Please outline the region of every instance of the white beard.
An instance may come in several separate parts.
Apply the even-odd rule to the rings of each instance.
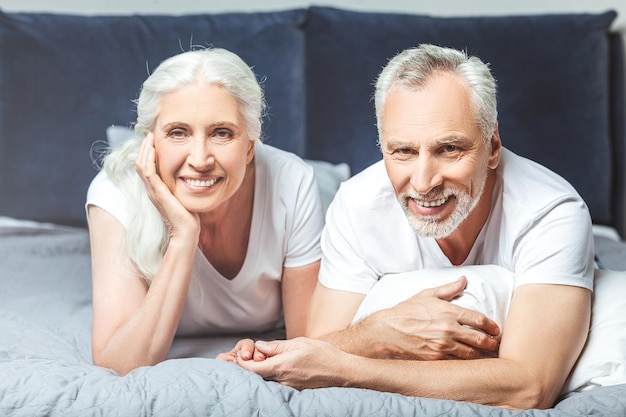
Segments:
[[[425,195],[420,195],[412,191],[399,195],[398,200],[408,220],[410,225],[418,236],[439,239],[444,238],[452,234],[474,209],[477,205],[484,192],[486,183],[488,170],[485,170],[484,174],[480,180],[481,181],[479,191],[476,197],[472,198],[469,194],[463,191],[454,189],[434,190]],[[455,204],[454,211],[447,218],[441,218],[441,216],[424,216],[415,214],[410,211],[408,205],[410,199],[424,198],[431,199],[438,196],[442,196],[447,200],[451,198],[455,198]]]

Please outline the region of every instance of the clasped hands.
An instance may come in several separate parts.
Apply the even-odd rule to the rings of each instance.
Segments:
[[[216,358],[234,363],[265,378],[299,389],[335,386],[342,386],[349,377],[350,367],[358,357],[381,359],[435,360],[458,359],[475,359],[493,355],[498,351],[500,330],[496,323],[481,313],[449,303],[464,290],[467,280],[462,277],[455,282],[423,291],[394,307],[375,312],[350,328],[315,339],[305,338],[266,342],[243,339],[229,352],[221,354]]]

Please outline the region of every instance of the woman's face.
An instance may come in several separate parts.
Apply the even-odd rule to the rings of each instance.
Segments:
[[[247,164],[251,162],[254,152],[254,142],[248,138],[245,121],[235,98],[219,85],[204,83],[195,83],[168,94],[163,97],[154,130],[158,172],[162,179],[174,195],[189,211],[201,213],[210,212],[232,197],[242,184],[245,175]]]

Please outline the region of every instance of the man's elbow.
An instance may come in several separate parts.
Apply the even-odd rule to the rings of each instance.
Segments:
[[[516,395],[511,396],[510,400],[501,406],[505,408],[512,409],[548,409],[553,407],[559,394],[559,390],[535,380],[520,389]]]

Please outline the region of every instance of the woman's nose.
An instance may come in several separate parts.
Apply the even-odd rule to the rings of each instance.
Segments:
[[[189,152],[187,158],[188,164],[199,171],[205,170],[213,165],[215,161],[214,157],[213,148],[209,140],[205,140],[204,138],[194,138],[190,142]]]

